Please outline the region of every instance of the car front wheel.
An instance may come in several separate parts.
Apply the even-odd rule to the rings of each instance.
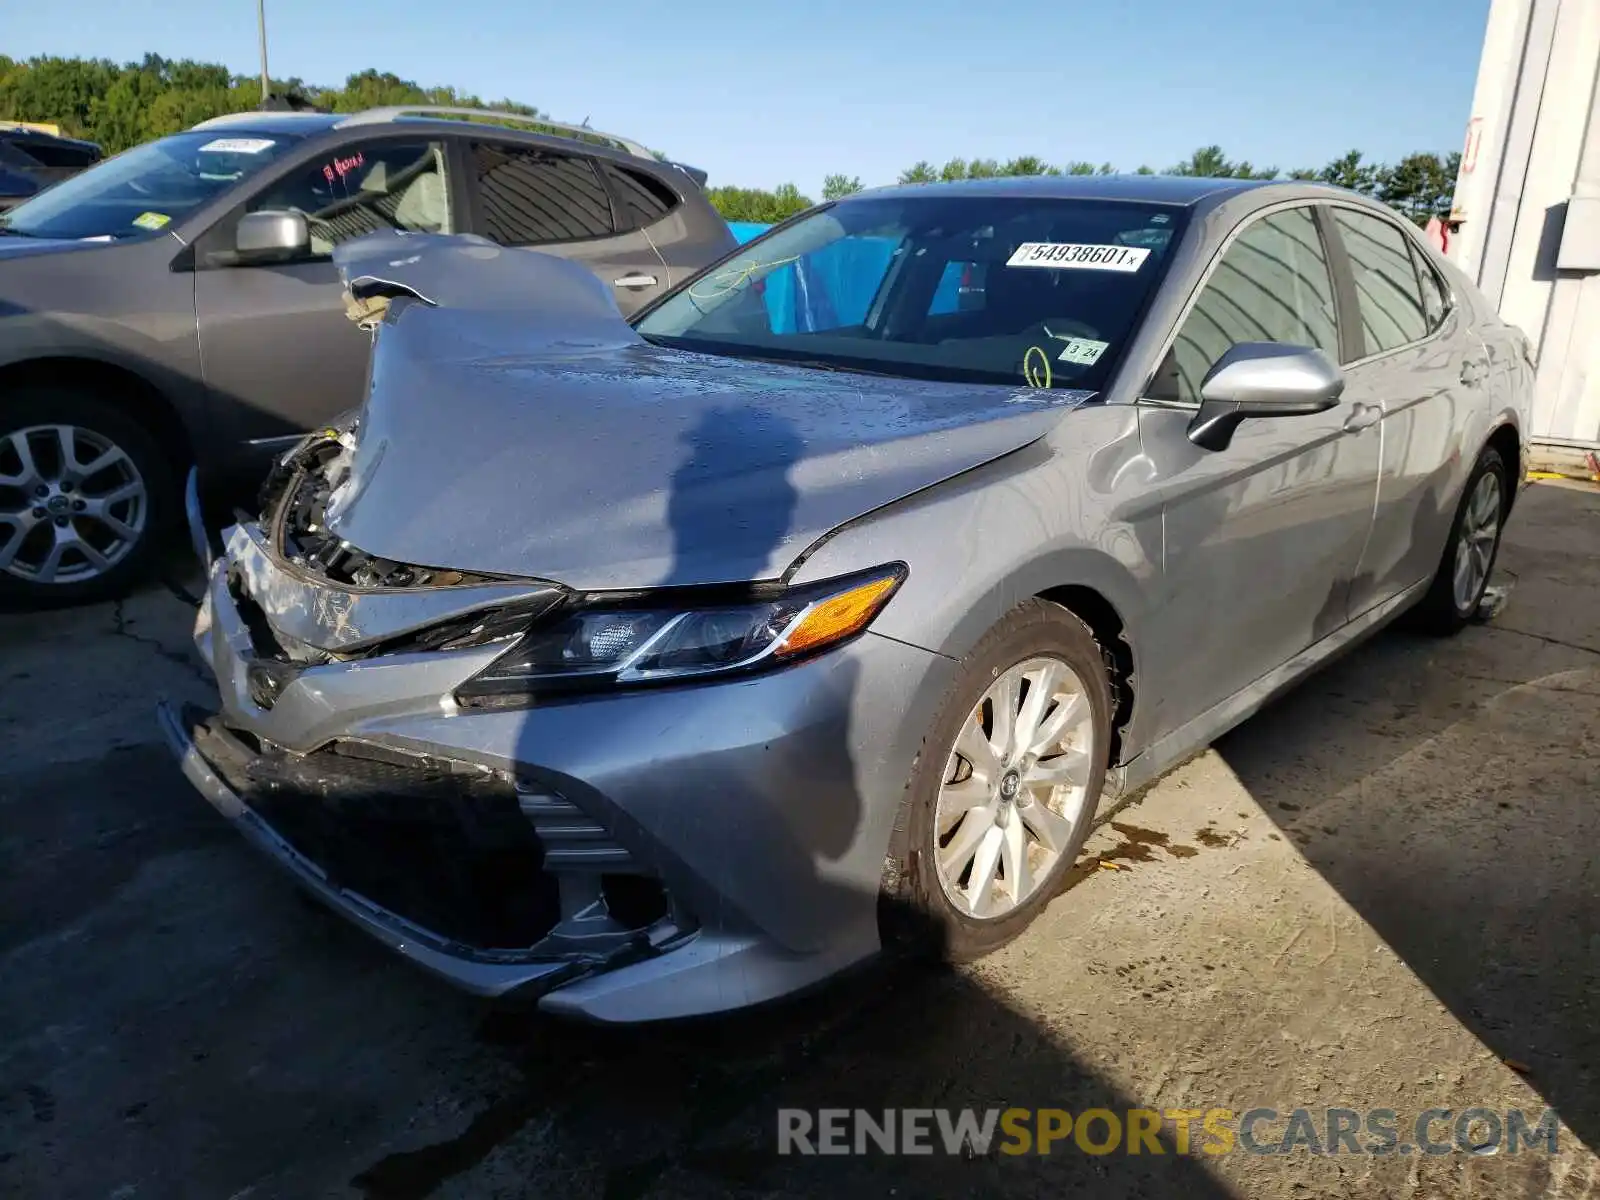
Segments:
[[[1101,651],[1087,625],[1063,607],[1035,598],[1014,609],[968,655],[914,766],[885,879],[883,925],[887,943],[919,943],[953,962],[979,957],[1012,940],[1049,904],[1088,837],[1104,778],[1112,708],[1107,670]]]
[[[9,397],[0,421],[0,600],[34,606],[80,603],[119,597],[148,569],[176,509],[174,469],[150,434],[132,418],[90,395],[64,388],[25,389]]]

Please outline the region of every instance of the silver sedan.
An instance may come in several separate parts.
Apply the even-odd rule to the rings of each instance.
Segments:
[[[406,957],[479,994],[521,993],[547,1010],[610,1022],[721,1011],[787,995],[898,944],[967,959],[1012,939],[1052,900],[1100,812],[1195,752],[1324,661],[1402,615],[1430,634],[1453,634],[1478,612],[1522,475],[1532,378],[1527,340],[1399,217],[1361,196],[1306,183],[1111,177],[985,181],[869,192],[814,209],[733,252],[627,322],[592,276],[562,260],[458,237],[373,237],[339,252],[354,312],[376,335],[369,391],[361,411],[300,443],[269,480],[262,515],[224,530],[196,635],[221,691],[214,712],[162,710],[165,731],[197,788],[309,891]]]

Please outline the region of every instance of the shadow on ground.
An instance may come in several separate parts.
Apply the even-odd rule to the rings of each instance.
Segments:
[[[1585,632],[1592,638],[1595,596],[1600,595],[1600,492],[1539,488],[1526,492],[1514,517],[1518,545],[1508,544],[1503,567],[1540,582],[1540,594],[1516,593],[1497,622],[1443,642],[1388,632],[1221,740],[1216,749],[1283,834],[1468,1030],[1528,1080],[1587,1145],[1600,1145],[1600,872],[1594,832],[1595,804],[1600,798],[1600,648],[1570,641],[1573,608],[1590,613]]]

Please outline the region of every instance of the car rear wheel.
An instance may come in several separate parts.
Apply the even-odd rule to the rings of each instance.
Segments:
[[[148,570],[176,510],[175,471],[150,434],[138,423],[104,402],[73,389],[28,389],[9,397],[0,421],[0,600],[38,606],[80,603],[120,596]]]
[[[886,943],[919,945],[953,961],[975,959],[1017,936],[1057,893],[1090,831],[1104,778],[1112,708],[1105,660],[1089,628],[1066,608],[1040,600],[1029,600],[1003,619],[965,659],[914,768],[885,876],[883,924]]]
[[[1413,611],[1412,625],[1422,632],[1443,636],[1454,635],[1472,619],[1484,595],[1496,560],[1509,501],[1509,475],[1498,449],[1485,447],[1466,483],[1437,572],[1428,592]]]

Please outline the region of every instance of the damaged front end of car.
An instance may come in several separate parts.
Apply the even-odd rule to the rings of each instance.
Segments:
[[[410,960],[477,994],[536,997],[588,975],[647,960],[693,938],[698,924],[668,893],[659,877],[598,819],[545,780],[518,771],[512,752],[451,756],[419,735],[418,724],[452,710],[454,688],[485,668],[521,634],[571,601],[566,589],[543,580],[497,576],[387,559],[352,546],[329,528],[329,513],[349,490],[360,412],[309,434],[277,460],[260,490],[258,519],[239,518],[222,532],[220,554],[202,522],[194,475],[187,490],[191,537],[209,576],[194,638],[222,693],[217,709],[160,704],[159,723],[190,781],[259,848],[315,897]],[[346,287],[351,319],[369,329],[396,300],[432,303],[414,290],[369,279]]]

